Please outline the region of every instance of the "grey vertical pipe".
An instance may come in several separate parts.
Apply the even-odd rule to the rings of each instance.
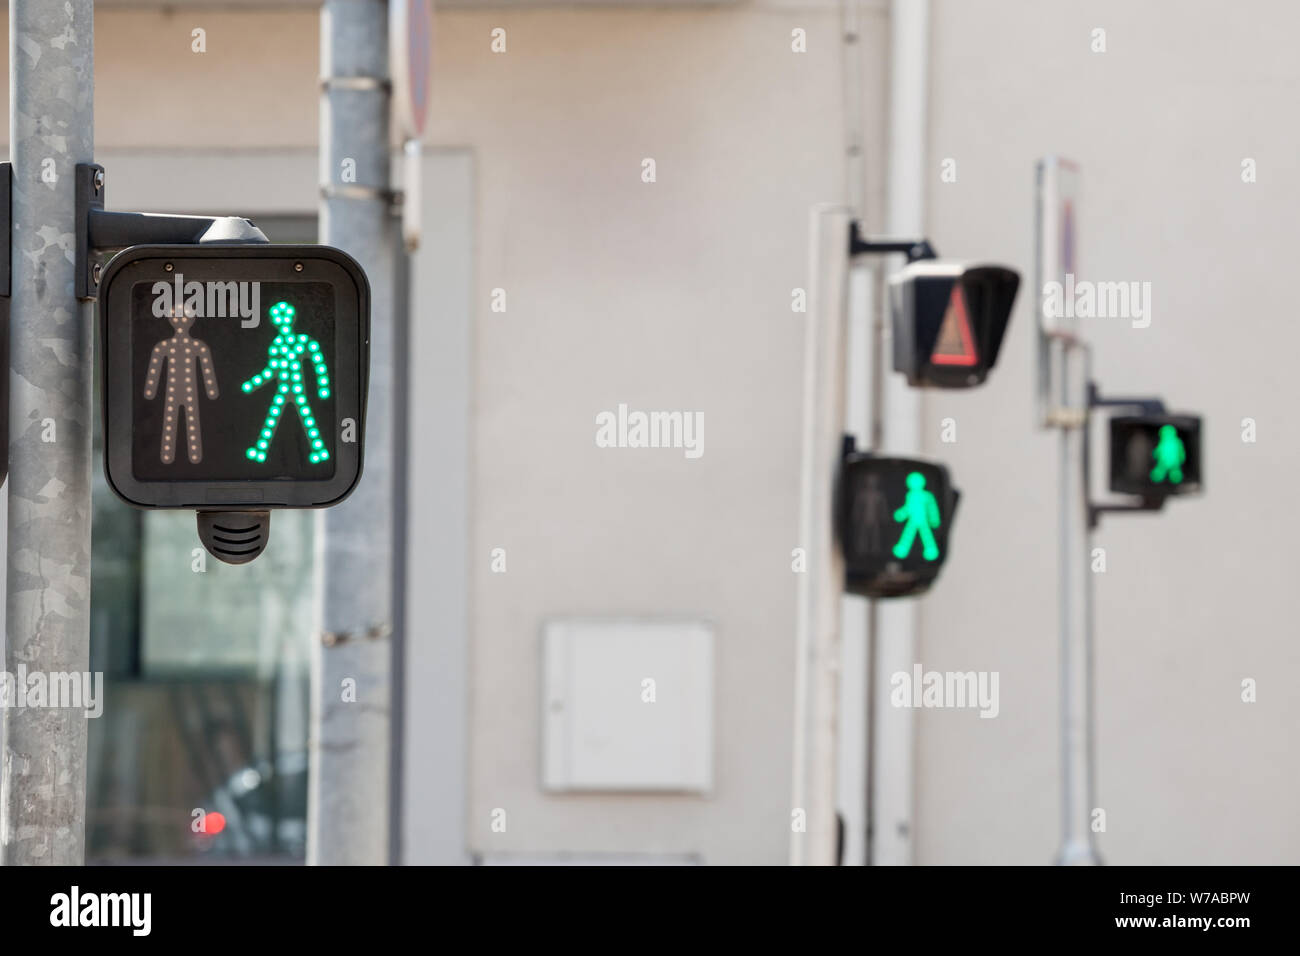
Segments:
[[[11,158],[13,164],[10,389],[10,474],[5,663],[8,671],[85,673],[89,668],[89,624],[91,513],[91,399],[93,360],[91,307],[73,297],[74,165],[93,161],[93,10],[91,0],[10,0]],[[6,712],[0,791],[0,860],[5,864],[77,865],[83,862],[87,723],[81,709],[11,708]]]
[[[1062,844],[1057,862],[1063,865],[1092,865],[1100,863],[1090,822],[1094,801],[1093,669],[1092,664],[1090,538],[1087,510],[1087,414],[1081,414],[1060,428],[1060,634],[1062,725]],[[1086,350],[1080,345],[1067,349],[1067,360],[1061,363],[1061,408],[1083,411],[1088,407]]]
[[[393,519],[394,232],[390,215],[388,44],[387,4],[382,0],[326,0],[322,13],[321,185],[321,241],[344,249],[362,265],[371,284],[372,330],[364,476],[348,501],[324,513],[323,639],[314,643],[307,862],[314,864],[382,864],[389,861],[391,673],[389,633],[392,625]],[[347,682],[355,682],[355,701],[345,699]]]
[[[843,557],[833,533],[832,504],[835,478],[842,451],[846,402],[848,255],[850,211],[845,207],[817,206],[811,216],[808,316],[806,325],[800,496],[799,545],[806,552],[807,571],[796,575],[797,597],[792,815],[801,813],[805,828],[792,827],[789,862],[793,865],[835,865],[838,857],[838,823],[836,807],[839,706],[840,614],[845,575]]]
[[[407,624],[405,597],[408,583],[407,554],[409,516],[407,490],[409,459],[405,438],[409,433],[409,362],[399,360],[393,367],[394,435],[393,474],[394,501],[393,508],[393,571],[391,585],[393,623],[390,654],[391,679],[390,684],[390,736],[391,744],[389,808],[390,816],[389,862],[397,866],[403,862],[403,830],[404,800],[403,786],[406,721],[405,671]],[[410,348],[409,322],[411,257],[404,248],[394,256],[394,355],[407,356]]]
[[[875,725],[869,736],[871,770],[868,799],[871,836],[868,848],[870,865],[911,865],[913,857],[916,763],[915,759],[916,711],[889,705],[888,682],[891,674],[908,671],[918,659],[917,602],[913,600],[873,601],[870,631],[870,671],[875,682],[870,720]],[[893,0],[890,6],[890,52],[889,143],[886,230],[898,236],[925,236],[930,6],[928,0]],[[876,389],[872,447],[879,450],[887,440],[891,453],[907,455],[921,452],[921,391],[909,387],[902,377],[889,375],[886,357],[890,348],[887,334],[888,302],[878,308],[874,364]]]

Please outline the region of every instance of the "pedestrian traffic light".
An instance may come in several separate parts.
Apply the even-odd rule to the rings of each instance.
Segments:
[[[1110,420],[1110,490],[1119,493],[1135,494],[1151,500],[1201,492],[1201,420],[1198,416],[1157,414],[1114,416]]]
[[[1018,288],[1019,276],[1014,270],[999,266],[971,266],[937,260],[921,260],[910,263],[890,279],[894,350],[894,369],[905,374],[910,385],[949,388],[970,387],[982,383],[996,361]]]
[[[328,246],[249,245],[155,245],[130,247],[113,258],[104,272],[99,290],[106,478],[116,494],[140,508],[191,508],[201,512],[263,512],[276,508],[326,507],[347,497],[361,475],[368,371],[369,289],[363,270],[349,256]]]
[[[937,577],[947,555],[950,530],[959,497],[944,465],[915,459],[879,456],[854,451],[851,439],[846,444],[835,491],[835,524],[846,566],[846,591],[868,597],[906,596],[926,591]]]

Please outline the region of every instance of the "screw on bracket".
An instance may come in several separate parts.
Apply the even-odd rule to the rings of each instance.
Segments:
[[[90,217],[93,209],[103,210],[104,205],[105,177],[103,168],[96,164],[77,164],[75,171],[75,294],[78,299],[92,299],[97,296],[100,266],[91,262],[92,252],[90,241]]]

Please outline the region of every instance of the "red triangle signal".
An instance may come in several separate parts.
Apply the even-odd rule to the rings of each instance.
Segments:
[[[975,366],[978,360],[968,314],[960,284],[954,284],[930,360],[933,365]]]

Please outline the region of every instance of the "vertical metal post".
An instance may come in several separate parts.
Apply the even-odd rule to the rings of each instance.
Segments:
[[[819,206],[812,213],[809,304],[805,356],[799,547],[805,550],[806,570],[797,576],[794,748],[791,865],[834,865],[837,857],[836,768],[839,709],[840,613],[844,584],[844,561],[833,535],[832,494],[841,453],[845,419],[849,209]]]
[[[886,683],[893,672],[909,669],[917,659],[917,608],[914,600],[872,601],[869,632],[869,671],[872,684],[868,760],[870,766],[867,799],[868,830],[867,865],[906,865],[912,863],[915,772],[915,713],[910,709],[890,706]],[[886,231],[895,236],[924,236],[924,206],[926,190],[930,3],[926,0],[890,0],[890,67]],[[892,453],[907,454],[920,452],[920,394],[899,377],[888,377],[886,324],[890,308],[886,295],[877,310],[877,334],[873,343],[873,409],[872,450],[881,450],[887,437]],[[881,286],[887,288],[885,262],[878,271]]]
[[[371,285],[372,329],[364,477],[351,497],[324,515],[323,635],[313,650],[311,760],[309,794],[308,862],[314,864],[383,864],[390,860],[390,725],[393,538],[393,420],[395,230],[391,214],[387,0],[325,0],[322,13],[321,185],[321,240],[349,252],[365,269]]]
[[[405,599],[409,580],[407,558],[409,517],[408,502],[409,453],[404,438],[409,434],[410,412],[409,362],[395,360],[393,369],[394,433],[393,469],[393,511],[392,632],[390,654],[390,738],[391,742],[389,807],[390,811],[389,864],[403,864],[404,759],[406,730],[406,686],[404,681],[408,627]],[[411,254],[405,249],[394,255],[394,356],[407,356],[410,350]],[[420,220],[420,210],[411,210],[408,204],[418,201],[418,193],[404,192],[402,228],[405,237],[410,219]]]
[[[75,165],[93,161],[93,9],[91,0],[10,0],[10,139],[13,168],[8,547],[5,664],[9,673],[86,673],[89,665],[93,325],[90,305],[75,299],[73,258]],[[83,863],[87,724],[81,709],[24,707],[7,710],[0,773],[0,860],[5,864],[75,865]]]
[[[877,712],[876,682],[879,672],[879,659],[881,612],[880,601],[868,599],[865,665],[866,671],[866,687],[864,711],[866,722],[864,766],[864,848],[863,865],[870,866],[875,862],[877,796],[876,791],[878,770],[877,761],[881,720]],[[882,301],[881,292],[882,283],[874,271],[872,277],[873,314],[870,361],[870,402],[869,451],[883,452],[886,382],[884,360],[886,318],[889,304]]]
[[[1065,350],[1066,360],[1061,363],[1061,409],[1075,414],[1060,413],[1060,606],[1062,731],[1062,844],[1057,862],[1063,865],[1092,865],[1100,863],[1090,824],[1094,801],[1093,690],[1090,547],[1087,495],[1088,372],[1086,346],[1076,343]]]
[[[844,831],[841,864],[854,865],[867,853],[865,846],[870,837],[870,801],[862,802],[859,794],[871,787],[871,758],[870,735],[876,727],[871,715],[871,658],[874,602],[846,593],[841,597],[841,697],[838,746],[840,755],[837,779],[838,804]],[[845,432],[855,437],[858,447],[868,447],[874,442],[872,416],[878,404],[872,390],[877,380],[871,369],[877,285],[874,270],[860,266],[851,268],[848,301],[848,313]],[[856,222],[866,222],[866,164],[864,98],[865,47],[862,36],[862,0],[840,0],[842,50],[843,130],[845,145],[845,200]]]

